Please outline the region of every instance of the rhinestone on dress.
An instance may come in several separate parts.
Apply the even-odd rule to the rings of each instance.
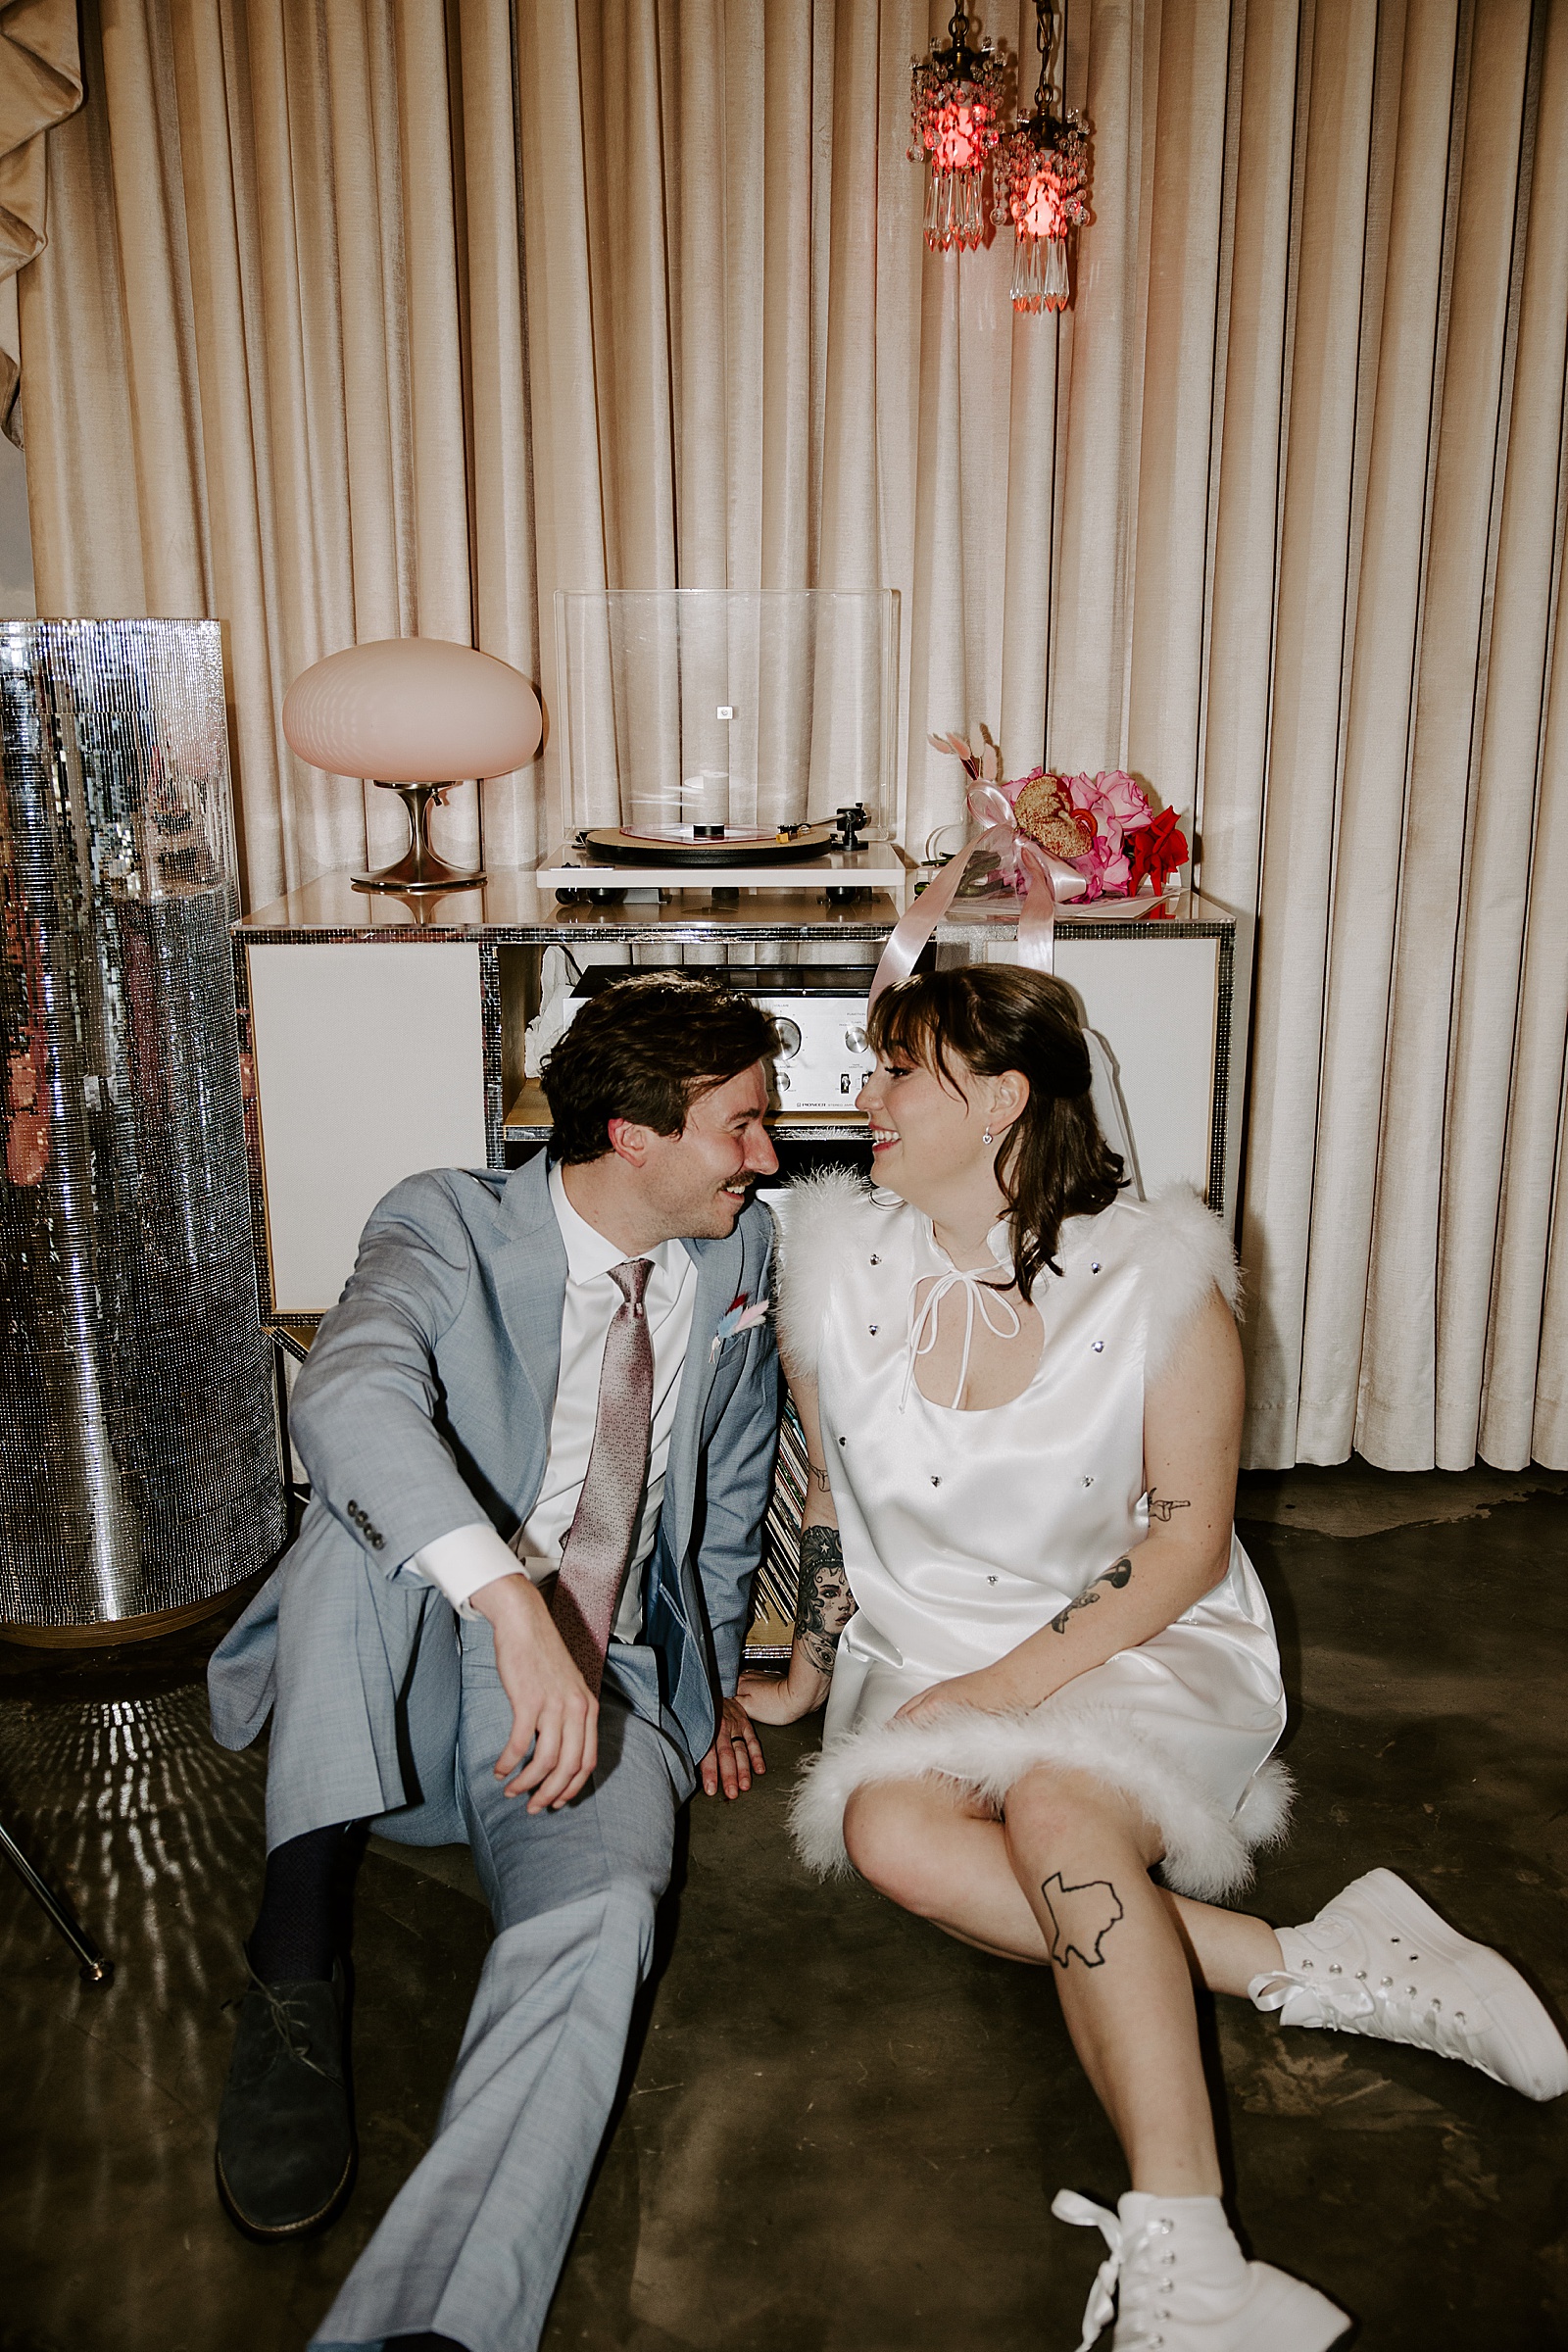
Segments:
[[[1098,1340],[1092,1344],[1093,1352],[1103,1352],[1104,1342]]]
[[[1091,1268],[1091,1273],[1097,1275],[1102,1269],[1101,1261],[1092,1261]]]
[[[881,1261],[878,1254],[873,1253],[869,1259],[870,1265],[874,1267],[879,1265]]]
[[[868,1325],[868,1334],[871,1336],[876,1336],[880,1327],[875,1323]]]

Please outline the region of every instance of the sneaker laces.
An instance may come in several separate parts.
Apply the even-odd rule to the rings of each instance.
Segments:
[[[1140,2352],[1141,2347],[1157,2347],[1163,2339],[1149,2332],[1149,2323],[1170,2316],[1164,2310],[1148,2308],[1148,2301],[1163,2287],[1173,2286],[1174,2247],[1167,2248],[1157,2261],[1163,2277],[1137,2274],[1152,2240],[1170,2236],[1174,2226],[1169,2219],[1156,2214],[1141,2228],[1127,2232],[1118,2216],[1078,2193],[1064,2188],[1053,2200],[1054,2217],[1078,2227],[1099,2227],[1109,2249],[1097,2274],[1084,2311],[1082,2340],[1076,2352],[1090,2352],[1102,2332],[1117,2314],[1117,2291],[1126,2272],[1116,2352]]]
[[[1482,2030],[1467,2023],[1464,2011],[1443,2012],[1441,1999],[1424,1994],[1418,1985],[1386,1975],[1375,1985],[1364,1969],[1347,1978],[1336,1963],[1321,1974],[1281,1969],[1256,1976],[1247,1988],[1255,2008],[1265,2012],[1283,2010],[1294,1992],[1300,1991],[1315,1999],[1324,2013],[1321,2023],[1330,2030],[1366,2034],[1436,2050],[1442,2055],[1480,2066],[1475,2047]]]

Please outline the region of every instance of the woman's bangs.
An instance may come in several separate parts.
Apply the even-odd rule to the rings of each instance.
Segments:
[[[929,990],[919,979],[889,989],[872,1007],[866,1023],[868,1039],[874,1050],[885,1058],[897,1054],[922,1066],[951,1085],[956,1082],[944,1047],[937,1009]]]

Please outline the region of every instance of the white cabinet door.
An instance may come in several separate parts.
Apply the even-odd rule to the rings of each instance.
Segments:
[[[1087,1025],[1103,1038],[1116,1063],[1143,1190],[1150,1195],[1178,1178],[1208,1197],[1214,1103],[1219,942],[1214,937],[1074,940],[1063,924],[1055,933],[1055,969],[1081,1002]]]
[[[335,1303],[353,1266],[361,1230],[376,1202],[404,1177],[428,1167],[487,1164],[480,950],[472,943],[261,943],[251,940],[247,954],[272,1308],[280,1317],[320,1315]]]

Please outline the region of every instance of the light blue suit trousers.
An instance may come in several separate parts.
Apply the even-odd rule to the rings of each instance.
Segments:
[[[445,1602],[432,1594],[420,1659],[448,1650],[431,1679],[461,1673],[460,1764],[456,1801],[497,1925],[431,2148],[396,2198],[313,2340],[313,2352],[381,2346],[389,2333],[440,2332],[476,2352],[531,2352],[539,2337],[619,2079],[634,2001],[651,1957],[655,1910],[668,1881],[676,1811],[692,1792],[695,1775],[676,1727],[646,1721],[606,1677],[598,1766],[588,1788],[565,1810],[529,1816],[522,1801],[503,1797],[492,1769],[510,1732],[511,1711],[497,1677],[490,1629],[482,1620],[459,1624]],[[640,1681],[652,1653],[615,1644],[611,1668]],[[407,1715],[416,1754],[421,1715],[416,1673]],[[435,1826],[388,1817],[379,1826],[393,1836]]]

